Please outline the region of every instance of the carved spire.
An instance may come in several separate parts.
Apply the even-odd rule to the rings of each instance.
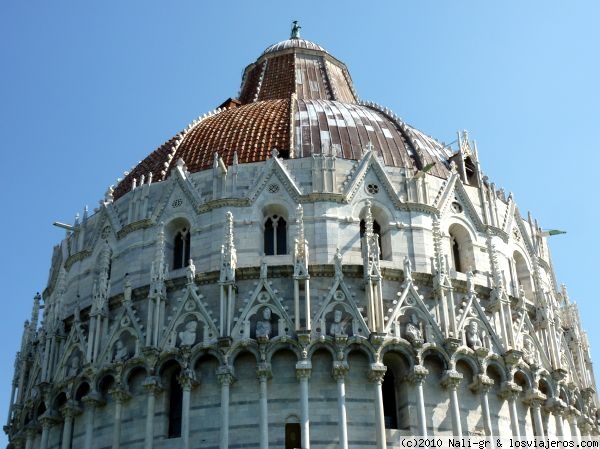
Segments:
[[[40,306],[40,302],[42,298],[39,292],[37,292],[33,299],[33,305],[32,310],[31,319],[29,323],[29,334],[30,336],[29,341],[32,341],[35,335],[38,326]]]
[[[365,223],[365,231],[362,240],[362,248],[363,264],[366,270],[365,276],[380,276],[380,259],[379,236],[374,232],[373,219],[371,208],[371,201],[366,201],[366,209],[364,221]]]
[[[502,291],[504,288],[503,281],[500,270],[499,265],[497,253],[492,237],[493,237],[492,233],[488,229],[487,238],[487,243],[493,280],[493,287]]]
[[[226,218],[225,229],[224,242],[221,248],[221,260],[220,283],[235,282],[235,271],[237,264],[237,255],[234,243],[234,232],[233,215],[229,210],[224,218]]]
[[[432,226],[433,239],[434,249],[434,259],[435,269],[439,278],[445,275],[446,271],[446,267],[444,257],[441,228],[440,227],[440,222],[438,217],[434,215]]]
[[[299,204],[296,211],[297,231],[297,235],[294,242],[294,276],[304,276],[308,275],[308,243],[305,237],[303,218],[303,210],[302,205]]]
[[[155,256],[151,266],[151,284],[150,295],[153,297],[159,297],[166,298],[166,289],[165,282],[167,274],[167,267],[165,261],[164,249],[165,245],[164,230],[164,223],[161,223],[157,238]]]

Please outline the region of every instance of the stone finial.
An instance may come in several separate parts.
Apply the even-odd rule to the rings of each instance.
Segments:
[[[404,268],[404,273],[405,283],[411,283],[413,282],[412,275],[412,264],[410,259],[408,255],[407,254],[404,258],[403,264]]]
[[[124,295],[123,302],[126,303],[130,302],[132,297],[132,285],[128,273],[126,273],[124,279]]]
[[[274,147],[271,151],[271,155],[273,159],[277,158],[279,155],[279,151],[275,148]]]
[[[187,284],[189,285],[193,285],[195,281],[196,269],[192,259],[190,257],[188,264],[186,268],[186,272]]]
[[[38,326],[40,306],[40,302],[42,298],[41,293],[37,292],[33,299],[33,304],[31,316],[31,319],[29,323],[30,329],[30,341],[32,340],[36,330]]]
[[[114,191],[114,189],[112,185],[111,186],[110,185],[105,193],[104,200],[104,204],[109,204],[113,202],[114,200],[114,195],[113,197]]]
[[[334,256],[334,260],[335,274],[336,278],[341,279],[343,278],[342,263],[342,255],[340,251],[339,247],[338,247]]]
[[[474,279],[474,275],[470,268],[469,270],[466,274],[467,278],[467,290],[468,294],[474,294],[475,292]]]
[[[260,279],[267,279],[268,269],[268,267],[264,255],[261,259],[260,264]]]

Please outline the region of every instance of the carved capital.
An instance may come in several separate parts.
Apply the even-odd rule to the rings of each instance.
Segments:
[[[568,410],[568,408],[565,402],[558,398],[548,398],[544,405],[545,410],[549,413],[551,413],[556,416],[565,416]]]
[[[444,344],[445,349],[447,350],[449,354],[453,354],[458,348],[462,343],[460,339],[452,337],[449,337],[445,339]]]
[[[43,415],[38,418],[39,421],[42,427],[47,429],[53,426],[59,422],[61,421],[61,419],[59,415],[55,412],[50,410],[47,410]]]
[[[462,374],[455,370],[446,370],[443,375],[441,381],[441,385],[445,388],[451,390],[456,390],[460,382],[463,378]]]
[[[543,394],[540,390],[536,389],[531,389],[527,391],[523,402],[528,405],[532,408],[540,408],[544,403],[547,398],[545,394]]]
[[[312,369],[312,365],[310,361],[304,360],[302,361],[297,362],[296,367],[296,375],[298,380],[307,379],[309,379],[311,374]]]
[[[514,382],[510,381],[506,381],[502,383],[500,392],[498,394],[500,398],[507,400],[511,399],[515,399],[522,390],[522,388]]]
[[[222,366],[218,367],[216,372],[217,378],[221,386],[228,386],[232,384],[235,380],[233,373],[232,367],[227,365]]]
[[[142,385],[147,394],[150,394],[156,396],[163,390],[159,377],[155,376],[148,376],[144,381]]]
[[[415,365],[407,377],[407,380],[414,385],[421,385],[424,381],[429,372],[423,365]]]
[[[385,375],[387,368],[384,364],[380,363],[374,363],[370,365],[370,369],[368,373],[368,377],[370,381],[374,383],[381,384]]]
[[[72,418],[81,413],[82,411],[80,407],[78,406],[77,402],[73,400],[69,400],[61,409],[61,413],[64,418]]]
[[[523,352],[519,350],[513,349],[509,349],[504,355],[505,362],[508,367],[513,366],[519,363],[523,356]]]
[[[473,392],[478,393],[487,394],[492,387],[493,387],[494,383],[493,379],[488,376],[484,374],[479,374],[474,381],[469,387]]]
[[[386,335],[385,333],[372,332],[369,336],[369,340],[374,347],[378,348],[384,342]]]
[[[131,395],[128,391],[121,387],[118,387],[108,391],[117,403],[124,403],[128,401],[132,396]]]
[[[177,379],[179,383],[183,390],[190,390],[195,387],[198,383],[194,370],[188,368],[183,370],[178,376]]]
[[[100,393],[96,391],[91,391],[85,396],[81,399],[81,400],[86,407],[87,408],[94,408],[105,404],[105,402],[102,397]]]
[[[333,364],[332,373],[333,378],[338,381],[342,381],[344,380],[346,375],[349,370],[349,366],[347,362],[337,361],[336,360]]]
[[[259,363],[257,367],[256,374],[259,381],[265,380],[265,381],[270,379],[272,378],[272,374],[271,365],[268,363]]]

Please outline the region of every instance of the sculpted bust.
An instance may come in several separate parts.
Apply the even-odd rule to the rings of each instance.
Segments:
[[[185,326],[185,330],[180,332],[179,333],[179,337],[181,345],[186,346],[194,346],[196,339],[197,321],[189,321]]]
[[[127,347],[124,342],[120,339],[116,341],[115,347],[115,351],[114,360],[118,362],[122,362],[128,359],[129,357],[129,351]]]
[[[269,307],[265,307],[262,312],[262,320],[257,321],[256,326],[256,337],[269,337],[272,329],[270,319],[271,321],[271,310]]]
[[[348,324],[348,319],[342,320],[343,315],[343,311],[337,308],[334,312],[334,320],[331,324],[329,333],[331,336],[342,335],[346,334],[346,328]]]

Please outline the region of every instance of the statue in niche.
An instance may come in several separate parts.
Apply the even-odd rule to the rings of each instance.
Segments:
[[[181,346],[193,346],[196,341],[196,333],[198,322],[194,320],[189,322],[185,325],[185,329],[178,334],[180,341]]]
[[[473,349],[483,346],[482,341],[479,334],[478,324],[476,321],[472,321],[467,325],[466,332],[466,342],[469,347]]]
[[[129,355],[129,350],[127,346],[122,339],[119,339],[115,344],[115,348],[114,361],[119,362],[123,362],[129,359],[130,353]]]
[[[76,354],[71,358],[67,372],[67,377],[73,377],[77,375],[79,371],[80,365],[80,358],[78,354]]]
[[[533,341],[529,338],[525,338],[523,342],[523,357],[526,362],[531,365],[531,364],[535,364],[536,360],[536,355]]]
[[[422,333],[419,326],[419,323],[415,314],[411,314],[410,321],[406,324],[405,331],[405,337],[409,342],[414,343],[422,342]]]
[[[272,313],[270,307],[264,307],[262,311],[262,319],[256,322],[256,337],[269,337],[271,333],[272,329],[271,322],[271,317]]]
[[[329,333],[332,336],[342,335],[346,335],[346,328],[350,321],[350,318],[343,319],[343,311],[340,309],[335,309],[334,312],[334,319],[330,326]]]

